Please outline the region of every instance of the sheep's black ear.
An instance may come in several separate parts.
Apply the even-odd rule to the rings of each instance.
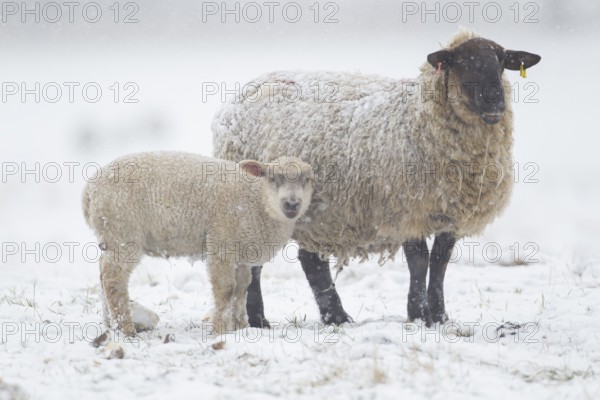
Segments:
[[[541,60],[541,56],[535,54],[522,51],[505,50],[506,57],[504,63],[504,68],[511,70],[520,70],[522,63],[525,70],[537,64]]]
[[[442,50],[432,53],[427,56],[427,60],[433,67],[437,69],[440,62],[441,69],[446,69],[451,65],[452,59],[452,52],[448,50]]]
[[[264,164],[254,160],[244,160],[239,163],[240,168],[251,176],[258,177],[265,176],[266,172],[266,168],[265,168]]]

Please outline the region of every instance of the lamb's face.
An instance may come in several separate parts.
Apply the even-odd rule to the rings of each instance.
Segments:
[[[263,182],[265,194],[266,207],[273,217],[285,220],[296,220],[304,214],[310,204],[313,191],[313,184],[314,176],[312,168],[308,164],[297,158],[291,157],[282,157],[270,163],[260,163],[256,161],[244,161],[239,164],[254,176],[260,176]]]
[[[506,50],[495,42],[481,38],[473,38],[450,50],[442,50],[428,55],[428,61],[433,67],[448,70],[451,81],[456,82],[460,89],[460,99],[454,99],[455,109],[461,107],[478,116],[487,124],[495,124],[501,121],[506,108],[505,95],[502,83],[502,77],[504,69],[515,70],[526,69],[538,63],[542,59],[539,55],[518,51]]]

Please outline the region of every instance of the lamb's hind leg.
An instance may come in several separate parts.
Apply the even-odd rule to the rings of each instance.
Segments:
[[[352,322],[352,319],[344,310],[339,296],[335,288],[332,278],[328,261],[321,260],[318,254],[299,249],[299,259],[307,279],[312,290],[318,305],[322,322],[326,324],[341,324],[345,322]]]
[[[431,253],[430,262],[429,282],[427,292],[429,305],[433,322],[438,322],[442,323],[446,322],[448,318],[445,311],[444,294],[444,280],[446,268],[450,258],[456,240],[454,234],[446,232],[436,235]]]
[[[407,241],[403,243],[404,252],[406,256],[410,274],[410,282],[407,311],[409,320],[421,319],[429,327],[432,323],[432,318],[428,303],[426,287],[426,282],[429,259],[429,253],[426,240],[422,238]]]
[[[260,328],[270,328],[270,325],[264,314],[264,308],[260,282],[262,266],[253,266],[251,273],[251,281],[248,289],[246,306],[249,326]]]
[[[108,327],[112,328],[115,327],[119,329],[128,336],[133,336],[136,332],[134,325],[132,321],[129,306],[128,284],[131,273],[139,261],[139,256],[137,253],[133,255],[120,249],[105,249],[100,258],[100,273],[102,289],[107,312],[104,316],[104,323],[108,322]]]

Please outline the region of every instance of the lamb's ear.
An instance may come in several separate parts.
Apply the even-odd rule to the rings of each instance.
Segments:
[[[446,69],[451,65],[452,59],[452,52],[449,50],[441,50],[436,52],[432,53],[427,56],[427,60],[433,67],[437,69],[439,64],[441,69]]]
[[[244,160],[239,163],[240,169],[245,172],[252,176],[257,177],[261,177],[266,175],[266,167],[263,163],[253,160]]]
[[[523,51],[504,50],[506,57],[504,63],[504,68],[511,70],[520,70],[522,64],[523,64],[523,68],[527,69],[537,64],[541,60],[541,56]]]

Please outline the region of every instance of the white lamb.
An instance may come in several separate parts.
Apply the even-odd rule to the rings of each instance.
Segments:
[[[137,329],[132,322],[128,291],[128,278],[142,255],[164,257],[206,257],[214,298],[215,307],[212,319],[218,331],[237,329],[247,324],[246,305],[247,288],[250,282],[250,267],[270,260],[291,238],[296,222],[308,208],[312,194],[313,173],[311,167],[298,158],[281,157],[270,164],[249,160],[238,163],[179,152],[160,152],[129,155],[108,164],[86,187],[83,194],[83,212],[88,225],[94,230],[103,251],[100,260],[100,273],[104,302],[104,323],[111,328],[115,326],[128,335],[134,335]]]

